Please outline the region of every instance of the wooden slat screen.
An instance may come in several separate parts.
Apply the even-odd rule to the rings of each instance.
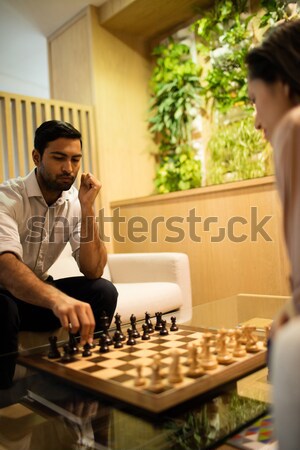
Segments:
[[[70,123],[82,132],[83,152],[82,171],[89,171],[93,172],[95,176],[99,178],[99,168],[95,146],[94,125],[93,111],[91,106],[82,105],[55,100],[42,99],[1,92],[0,93],[0,183],[9,178],[26,175],[34,166],[31,155],[33,147],[34,135],[36,128],[44,121],[53,119],[62,120]],[[80,173],[76,180],[78,181]]]

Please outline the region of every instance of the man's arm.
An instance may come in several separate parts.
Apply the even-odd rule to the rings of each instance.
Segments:
[[[101,188],[101,184],[91,173],[81,175],[81,183],[79,191],[79,199],[81,206],[82,221],[81,224],[81,236],[79,256],[79,263],[81,272],[88,278],[92,279],[101,277],[107,261],[107,253],[105,245],[100,239],[98,226],[95,219],[94,204],[96,198]]]
[[[82,346],[86,342],[91,340],[95,326],[95,322],[92,310],[89,304],[80,301],[72,298],[57,289],[53,286],[42,281],[22,262],[12,253],[7,253],[0,254],[0,284],[14,296],[19,299],[34,305],[46,308],[51,309],[58,318],[65,329],[69,330],[69,323],[72,328],[72,332],[76,333],[80,330]]]

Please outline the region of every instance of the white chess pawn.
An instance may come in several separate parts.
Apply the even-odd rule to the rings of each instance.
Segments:
[[[212,370],[217,368],[218,364],[218,363],[215,356],[211,353],[210,349],[211,345],[211,337],[212,337],[211,333],[205,333],[203,337],[203,346],[201,358],[201,366],[206,370]]]
[[[149,386],[146,388],[149,390],[156,393],[162,392],[164,390],[164,386],[162,380],[163,379],[161,373],[160,368],[161,370],[161,358],[159,354],[158,354],[154,356],[154,362],[152,366],[152,372]]]
[[[204,373],[204,371],[200,366],[198,358],[198,348],[197,344],[194,343],[189,346],[189,353],[188,362],[189,368],[186,374],[188,377],[195,378],[202,376]]]
[[[177,349],[175,349],[171,352],[172,360],[172,361],[170,365],[170,369],[168,377],[168,381],[172,384],[181,383],[179,382],[183,381],[183,376],[181,372],[180,361],[180,357],[179,353]]]
[[[137,375],[135,379],[134,384],[136,387],[143,386],[146,384],[146,380],[142,375],[142,366],[141,364],[137,364],[136,367],[137,371]]]

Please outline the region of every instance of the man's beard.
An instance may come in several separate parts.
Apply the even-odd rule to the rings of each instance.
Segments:
[[[48,189],[55,191],[66,191],[70,189],[73,184],[75,180],[75,177],[73,176],[61,175],[56,177],[56,179],[51,179],[42,175],[45,185]]]
[[[53,183],[61,187],[61,190],[69,190],[73,184],[75,180],[75,177],[71,176],[60,176],[56,178],[59,181],[54,181]]]

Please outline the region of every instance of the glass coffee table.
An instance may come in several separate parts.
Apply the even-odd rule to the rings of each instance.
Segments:
[[[18,370],[23,372],[12,388],[0,391],[0,448],[9,449],[96,449],[127,450],[199,449],[221,448],[222,444],[232,435],[247,425],[268,412],[270,401],[270,385],[267,380],[268,370],[261,361],[256,368],[247,367],[248,374],[239,373],[201,393],[196,393],[185,400],[156,412],[111,395],[77,383],[74,377],[60,377],[57,369],[51,372],[27,363],[28,359],[39,357],[49,351],[48,345],[20,352]],[[197,306],[190,311],[182,311],[162,316],[171,323],[171,316],[176,315],[179,330],[193,330],[195,326],[213,334],[222,328],[232,328],[246,324],[255,325],[259,339],[263,339],[264,329],[287,299],[284,297],[240,295]],[[116,358],[111,358],[112,368],[116,363]]]

